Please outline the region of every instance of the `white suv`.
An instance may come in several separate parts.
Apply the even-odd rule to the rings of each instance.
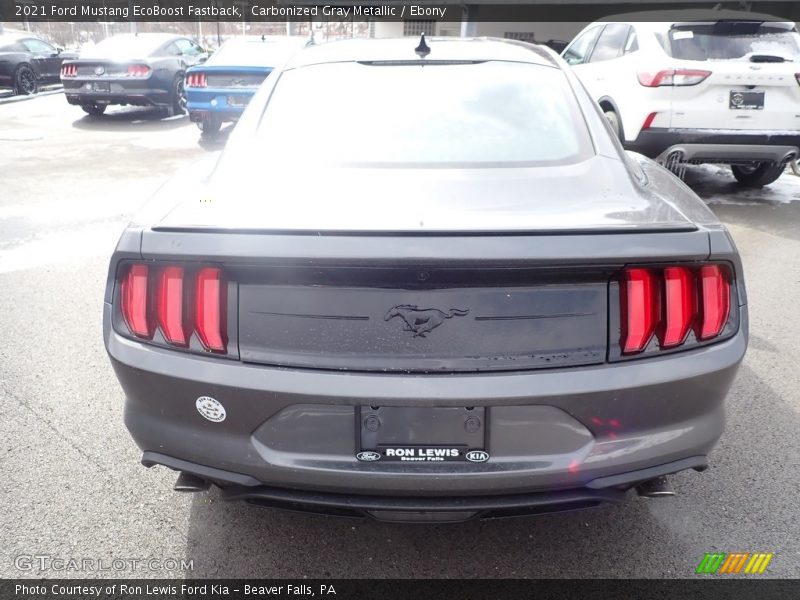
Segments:
[[[686,163],[708,162],[730,164],[735,178],[744,185],[761,186],[774,182],[800,151],[800,37],[794,24],[751,12],[711,11],[699,16],[696,10],[684,21],[636,22],[660,13],[623,15],[587,26],[561,54],[600,106],[626,148],[654,158],[681,176]]]

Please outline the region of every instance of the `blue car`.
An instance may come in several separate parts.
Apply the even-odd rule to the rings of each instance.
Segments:
[[[185,86],[188,109],[191,121],[195,122],[204,134],[217,134],[223,123],[237,120],[258,88],[274,68],[280,66],[292,55],[309,43],[306,38],[294,37],[262,37],[256,38],[237,38],[223,44],[204,64],[193,67],[186,71]]]

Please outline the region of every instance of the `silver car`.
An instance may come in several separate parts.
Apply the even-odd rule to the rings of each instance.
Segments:
[[[261,505],[400,521],[449,521],[565,510],[622,501],[633,487],[649,497],[669,493],[666,474],[707,467],[707,456],[723,430],[723,404],[747,345],[747,309],[742,267],[731,237],[707,207],[677,178],[647,158],[623,151],[598,108],[557,54],[543,47],[494,39],[407,39],[342,41],[303,50],[265,82],[246,110],[218,161],[205,171],[167,185],[123,235],[111,260],[104,309],[104,342],[126,397],[125,421],[148,466],[163,465],[179,472],[176,490],[199,491],[219,485],[223,497]]]

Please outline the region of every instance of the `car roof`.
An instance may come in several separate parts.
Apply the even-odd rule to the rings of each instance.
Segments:
[[[491,60],[529,63],[560,68],[552,51],[541,46],[518,41],[493,38],[473,38],[428,37],[424,38],[430,50],[425,60],[432,62],[445,61],[486,61]],[[376,61],[416,61],[420,59],[415,52],[422,38],[415,37],[371,39],[352,39],[330,42],[315,46],[310,46],[299,52],[285,65],[284,69],[289,69],[318,64],[342,62]]]
[[[148,40],[157,41],[161,40],[161,41],[165,42],[176,39],[188,38],[189,36],[167,33],[125,33],[123,34],[118,34],[105,39],[115,39],[115,40],[127,38],[134,39],[134,38],[141,39],[143,38]]]
[[[633,12],[607,16],[602,19],[597,23],[616,22],[643,25],[648,29],[659,30],[667,30],[676,23],[731,21],[761,21],[776,22],[794,26],[793,22],[767,14],[744,11],[701,9],[692,9],[679,11],[671,10],[647,11]]]

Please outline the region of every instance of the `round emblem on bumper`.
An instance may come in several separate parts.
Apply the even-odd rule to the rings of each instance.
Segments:
[[[468,461],[475,462],[486,462],[489,458],[489,453],[485,451],[479,450],[474,450],[466,453],[465,457]]]
[[[103,66],[97,66],[94,70],[95,75],[100,76],[104,74],[105,72],[105,70]]]
[[[196,400],[196,408],[201,415],[208,420],[214,422],[221,422],[225,420],[226,416],[226,412],[222,404],[212,397],[202,396]]]
[[[365,461],[369,462],[378,460],[382,457],[378,452],[370,451],[363,451],[356,454],[356,458],[361,461]]]

